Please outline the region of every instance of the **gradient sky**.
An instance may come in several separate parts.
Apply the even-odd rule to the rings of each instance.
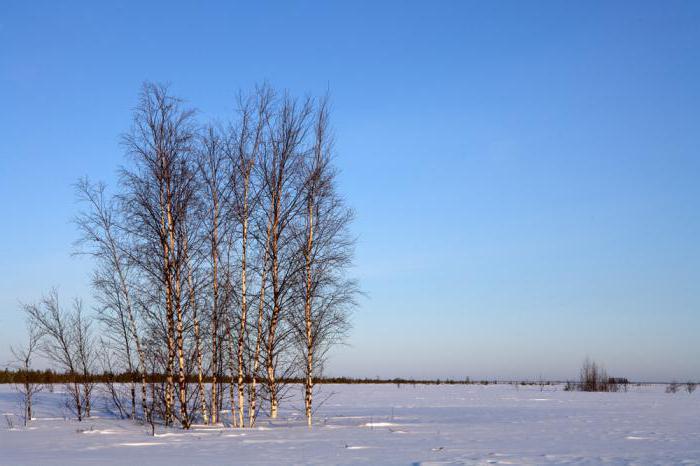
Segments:
[[[9,359],[8,345],[20,341],[24,323],[17,303],[31,301],[56,284],[65,300],[75,295],[89,297],[89,260],[69,256],[77,233],[70,221],[77,209],[71,185],[82,174],[114,184],[116,167],[124,161],[118,135],[127,129],[142,81],[172,82],[172,90],[201,111],[202,118],[229,118],[237,91],[265,81],[298,94],[332,92],[341,191],[358,213],[354,228],[358,240],[355,272],[368,296],[360,300],[348,345],[333,352],[327,374],[375,377],[572,378],[587,355],[605,364],[611,374],[645,380],[700,379],[700,2],[359,2],[262,2],[257,6],[231,2],[36,2],[4,0],[0,6],[0,365]]]

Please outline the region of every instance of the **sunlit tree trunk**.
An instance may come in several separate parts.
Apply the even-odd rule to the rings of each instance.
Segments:
[[[208,425],[209,421],[206,397],[206,391],[204,385],[203,355],[202,355],[200,331],[200,324],[198,315],[192,268],[190,263],[191,259],[188,254],[187,241],[187,237],[185,237],[185,255],[188,266],[187,270],[188,274],[187,280],[188,284],[189,303],[193,318],[193,327],[195,343],[195,349],[197,361],[197,383],[201,406],[200,406],[203,422]]]
[[[252,378],[249,400],[249,423],[250,427],[254,427],[257,414],[257,386],[257,376],[260,369],[260,360],[261,346],[263,342],[263,331],[265,296],[267,272],[271,225],[268,220],[266,230],[264,251],[263,254],[263,261],[261,271],[261,275],[258,316],[256,330],[256,339],[253,359]]]
[[[241,315],[240,327],[238,337],[237,359],[238,369],[238,398],[239,426],[244,428],[244,359],[243,361],[247,323],[247,250],[248,228],[248,195],[249,191],[250,175],[252,168],[252,162],[241,167],[243,174],[242,215],[241,221],[242,227],[241,250]],[[242,159],[241,164],[246,163]]]
[[[313,356],[314,352],[312,334],[312,317],[311,313],[312,299],[312,280],[311,273],[313,249],[314,229],[314,192],[313,194],[314,186],[312,186],[307,203],[307,241],[304,253],[305,259],[305,288],[304,311],[306,353],[305,382],[305,411],[308,427],[312,427],[313,370]]]
[[[229,318],[227,329],[227,340],[229,367],[229,394],[230,402],[231,422],[233,427],[238,427],[238,418],[236,410],[236,403],[237,391],[235,387],[235,378],[236,370],[235,366],[236,356],[233,337],[231,330],[231,323]]]

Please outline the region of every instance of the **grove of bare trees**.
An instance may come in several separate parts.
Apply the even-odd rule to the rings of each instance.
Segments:
[[[40,351],[63,372],[74,376],[67,389],[77,419],[90,416],[92,392],[89,375],[94,370],[129,375],[127,384],[107,384],[116,413],[150,424],[179,425],[187,430],[193,423],[228,423],[235,427],[254,427],[261,411],[274,420],[290,391],[289,379],[302,380],[305,419],[312,427],[315,379],[320,375],[330,347],[343,339],[359,288],[348,274],[354,250],[349,228],[353,215],[338,192],[328,98],[295,98],[264,85],[238,97],[229,122],[214,124],[199,122],[197,113],[162,85],[145,83],[128,130],[121,139],[127,157],[113,193],[102,184],[82,179],[75,186],[83,208],[75,220],[81,235],[75,252],[93,257],[94,325],[78,299],[65,310],[55,291],[24,308],[35,329],[28,351]]]

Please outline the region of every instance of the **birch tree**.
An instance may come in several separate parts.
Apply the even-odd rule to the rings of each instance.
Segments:
[[[129,256],[146,274],[157,290],[155,294],[164,302],[165,338],[168,354],[165,363],[166,384],[165,391],[165,424],[172,424],[175,393],[175,360],[177,367],[179,418],[184,428],[189,428],[184,346],[184,323],[182,285],[184,278],[185,257],[183,253],[183,225],[193,193],[194,173],[191,166],[195,130],[193,110],[182,109],[182,102],[168,94],[167,87],[145,83],[136,111],[131,131],[124,136],[124,144],[133,161],[133,168],[122,170],[122,204],[126,212],[130,233],[136,239],[136,246]]]
[[[73,302],[73,314],[71,320],[74,335],[75,349],[75,358],[77,362],[78,369],[82,378],[83,403],[86,417],[90,417],[92,405],[92,394],[95,384],[90,377],[95,371],[96,354],[92,326],[92,319],[85,316],[84,311],[83,303],[81,299],[75,298]]]
[[[93,286],[98,306],[98,316],[103,323],[105,336],[121,349],[123,366],[131,375],[136,374],[140,380],[141,390],[141,413],[145,421],[147,406],[146,358],[139,329],[137,311],[134,304],[132,285],[134,272],[125,251],[128,247],[128,241],[124,236],[123,226],[120,226],[119,210],[114,201],[106,196],[104,183],[92,185],[85,177],[76,184],[78,199],[86,206],[86,210],[77,215],[75,222],[81,234],[77,244],[79,253],[89,254],[95,258],[96,267],[93,273]],[[130,384],[131,418],[136,418],[136,382],[132,377]],[[135,351],[137,364],[132,363]]]
[[[211,423],[217,423],[221,405],[220,397],[221,349],[222,338],[221,331],[222,308],[221,277],[221,262],[223,239],[228,238],[226,229],[227,203],[230,187],[223,140],[218,130],[209,125],[201,137],[198,161],[198,172],[201,180],[202,192],[203,225],[205,238],[203,246],[208,251],[208,278],[205,282],[208,289],[208,297],[206,301],[209,308],[211,371]]]
[[[350,307],[354,305],[357,291],[356,283],[345,276],[351,261],[354,243],[348,232],[353,213],[346,207],[336,191],[335,180],[336,173],[332,163],[333,138],[330,134],[328,99],[323,99],[317,105],[313,127],[313,145],[304,165],[305,181],[304,187],[305,207],[299,229],[303,263],[303,283],[300,287],[303,298],[303,315],[293,320],[303,360],[305,413],[308,426],[312,427],[314,379],[322,366],[327,349],[342,338],[348,327],[348,314]]]
[[[251,217],[255,212],[258,196],[257,187],[254,183],[254,167],[258,161],[263,143],[263,132],[268,110],[269,92],[267,88],[263,88],[248,98],[239,97],[238,123],[232,130],[231,145],[228,151],[232,173],[233,201],[232,212],[240,228],[240,287],[238,291],[240,307],[236,354],[238,402],[238,426],[244,427],[245,388],[246,366],[244,359],[248,334],[248,310],[249,302],[248,295],[250,244],[250,231]]]
[[[33,382],[30,372],[32,369],[32,361],[38,350],[41,336],[41,332],[28,321],[27,329],[28,339],[24,345],[19,347],[11,347],[11,352],[14,358],[15,365],[20,372],[21,381],[15,384],[15,388],[22,398],[20,402],[23,412],[22,417],[25,428],[30,420],[31,422],[33,415],[33,399],[35,395],[43,390],[43,385]]]
[[[186,429],[198,415],[206,423],[219,423],[227,384],[232,426],[254,426],[260,410],[276,418],[290,378],[303,375],[306,421],[312,426],[314,386],[329,347],[340,340],[348,327],[348,316],[357,292],[356,283],[346,277],[352,256],[352,241],[348,233],[352,215],[337,191],[327,100],[296,99],[263,86],[238,101],[238,110],[228,126],[198,125],[194,112],[164,86],[146,83],[141,92],[130,130],[122,138],[129,162],[121,169],[117,196],[108,198],[103,185],[93,185],[82,179],[78,184],[79,197],[88,208],[75,219],[81,233],[78,250],[97,259],[93,282],[104,341],[109,342],[108,367],[118,367],[132,375],[129,383],[131,418],[137,418],[136,387],[141,384],[141,416],[154,427],[154,416],[170,427],[176,420]],[[89,321],[84,319],[81,304],[76,301],[66,335],[71,358],[62,353],[56,326],[44,328],[67,371],[87,381],[93,366]],[[89,409],[90,387],[82,385],[74,390],[79,418]],[[52,313],[52,299],[35,308],[36,317],[55,324],[64,312]]]
[[[44,355],[57,367],[67,373],[69,382],[65,384],[70,400],[69,406],[77,417],[78,421],[82,421],[84,416],[89,416],[89,409],[86,410],[86,402],[89,407],[90,389],[83,389],[81,379],[89,357],[90,346],[86,344],[87,331],[82,326],[82,317],[76,318],[75,312],[79,310],[74,308],[72,312],[64,310],[59,301],[57,289],[52,289],[39,303],[23,305],[23,308],[31,323],[43,336],[40,347]]]
[[[312,103],[309,98],[301,102],[285,95],[276,104],[274,111],[270,112],[265,123],[267,143],[267,149],[262,162],[262,171],[265,194],[263,210],[270,221],[269,253],[270,257],[271,307],[267,320],[266,337],[264,347],[267,393],[270,404],[270,417],[274,419],[278,414],[280,394],[279,390],[278,373],[279,365],[288,346],[289,329],[284,327],[286,323],[286,312],[291,310],[297,297],[292,295],[293,280],[298,266],[290,234],[290,227],[297,216],[303,203],[303,197],[301,168],[303,160],[304,143],[309,131],[309,118],[312,112]]]

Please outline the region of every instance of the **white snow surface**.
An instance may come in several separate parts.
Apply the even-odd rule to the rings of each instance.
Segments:
[[[326,401],[318,409],[312,430],[306,427],[301,409],[300,387],[291,387],[294,396],[283,405],[279,419],[272,421],[262,416],[256,429],[238,429],[222,426],[195,426],[189,431],[159,428],[153,437],[148,428],[128,420],[119,420],[98,409],[93,418],[82,422],[66,418],[65,397],[60,392],[38,394],[35,404],[35,417],[25,429],[16,414],[20,411],[12,386],[0,386],[0,441],[0,465],[77,465],[146,464],[150,465],[275,464],[375,464],[379,465],[496,464],[691,464],[700,465],[700,392],[667,394],[662,385],[631,387],[627,393],[587,393],[563,391],[561,386],[516,388],[511,385],[323,385],[316,399]]]

